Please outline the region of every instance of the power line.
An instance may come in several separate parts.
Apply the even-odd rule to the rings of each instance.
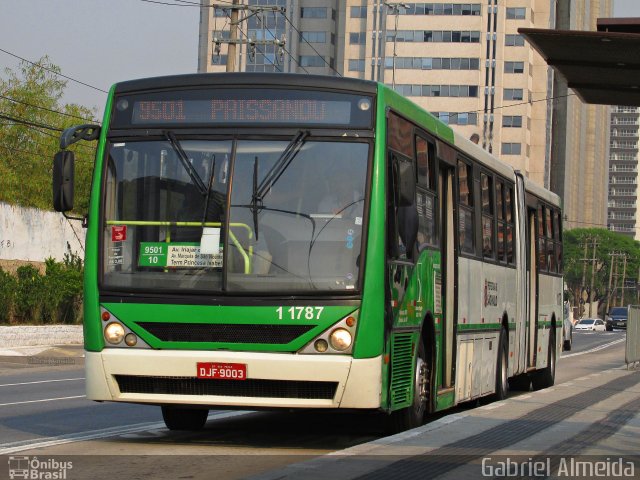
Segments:
[[[55,131],[62,132],[63,129],[40,123],[32,122],[25,119],[20,118],[7,115],[0,111],[0,118],[22,124],[26,125],[45,129]]]
[[[20,104],[50,112],[69,117],[87,121],[96,122],[96,120],[86,118],[53,109],[31,104],[23,101],[17,100],[13,98],[0,94],[0,98],[3,98],[12,102]]]
[[[200,4],[186,0],[176,0],[176,2],[184,3],[185,5],[174,3],[163,2],[158,0],[139,0],[144,2],[157,4],[169,6],[189,6],[201,8],[219,8],[214,5],[208,5],[204,6]],[[310,73],[305,67],[301,65],[299,61],[282,45],[280,46],[287,54],[304,72],[308,74]],[[264,27],[275,40],[276,37],[274,34],[268,27],[264,26]],[[263,52],[258,52],[265,56],[263,57],[269,59]],[[272,66],[276,66],[277,65],[269,60]],[[248,39],[248,35],[242,34]],[[322,59],[326,64],[326,60]],[[228,13],[226,17],[229,17]]]
[[[174,3],[164,2],[156,0],[139,0],[142,2],[163,5],[181,7],[187,7],[208,8],[218,8],[218,5],[204,5],[197,3],[184,0],[174,0],[181,3]],[[216,4],[217,3],[228,5],[234,5],[230,2],[223,1],[221,0],[217,0]]]
[[[13,126],[18,125],[25,125],[26,127],[36,131],[37,132],[48,137],[54,138],[59,141],[60,139],[60,135],[55,135],[46,131],[42,131],[39,127],[35,127],[30,125],[26,125],[24,122],[18,123],[0,123],[0,126],[9,125]],[[95,153],[95,147],[91,147],[87,145],[84,145],[80,143],[76,143],[75,146],[78,148],[86,148]]]
[[[275,63],[262,51],[256,46],[255,48],[256,48],[257,53],[261,54],[265,59],[269,61],[270,64],[280,71],[282,71],[281,66]],[[249,38],[247,34],[241,29],[239,25],[238,26],[238,31],[248,40],[250,39]],[[230,19],[229,15],[226,16]]]
[[[311,47],[314,51],[324,62],[330,68],[342,78],[340,72],[330,65],[330,63],[326,61],[325,57],[318,52],[313,46],[294,25],[286,14],[282,14],[285,19],[298,34],[301,39]]]
[[[7,145],[0,143],[0,148],[2,148],[16,152],[20,153],[24,153],[30,155],[38,157],[44,160],[52,160],[42,152],[34,152],[30,151],[7,146]]]
[[[310,72],[303,66],[300,63],[286,48],[283,44],[281,47],[296,64],[306,73],[309,74]],[[264,26],[264,27],[269,33],[273,38],[276,38],[275,34],[265,25]]]
[[[42,65],[38,64],[26,59],[6,50],[0,48],[0,51],[30,64],[44,70],[82,85],[104,93],[108,93],[108,91],[102,89],[78,80],[55,71]]]
[[[542,99],[526,101],[527,102],[522,102],[510,105],[505,105],[497,107],[494,107],[494,110],[509,108],[528,104],[557,99],[564,98],[577,95],[574,93],[570,93],[568,94],[542,98]],[[484,108],[479,110],[464,112],[458,112],[461,113],[484,113]]]

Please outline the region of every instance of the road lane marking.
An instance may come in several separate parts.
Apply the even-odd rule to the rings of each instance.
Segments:
[[[134,433],[149,430],[155,430],[162,429],[168,432],[164,422],[149,422],[125,426],[111,427],[103,429],[82,432],[38,439],[0,444],[0,455],[5,455],[30,449],[41,448],[76,442],[100,439]],[[256,412],[246,411],[235,411],[208,415],[208,420],[212,420],[221,419],[250,414]]]
[[[76,381],[85,379],[83,376],[79,378],[62,379],[50,380],[37,381],[29,382],[18,383],[6,384],[0,384],[0,387],[15,386],[25,385],[38,384],[54,382]]]
[[[589,350],[582,352],[575,353],[567,355],[563,355],[559,358],[568,358],[595,352],[626,341],[626,338],[622,338],[617,340],[616,340],[599,346]]]
[[[47,402],[61,400],[74,399],[83,398],[87,397],[84,395],[80,395],[78,396],[74,396],[54,398],[37,400],[24,401],[20,402],[16,402],[0,404],[0,407],[5,406],[17,405],[34,403]]]

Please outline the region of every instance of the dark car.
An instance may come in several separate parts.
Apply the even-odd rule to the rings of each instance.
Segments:
[[[626,329],[627,325],[628,315],[628,307],[612,307],[609,311],[606,320],[606,327],[607,331],[611,331],[615,328]]]

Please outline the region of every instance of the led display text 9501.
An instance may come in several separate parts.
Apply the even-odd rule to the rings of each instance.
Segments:
[[[317,100],[308,99],[213,99],[209,100],[156,100],[138,101],[134,102],[132,124],[194,123],[214,124],[234,123],[290,123],[313,124],[349,124],[351,112],[351,103],[347,101]]]

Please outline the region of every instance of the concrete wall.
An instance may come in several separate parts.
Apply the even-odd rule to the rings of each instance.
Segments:
[[[42,262],[50,256],[61,262],[65,253],[71,252],[83,256],[84,250],[85,231],[81,226],[81,221],[66,220],[61,213],[44,211],[32,208],[25,208],[0,202],[0,265],[4,268],[19,264],[24,261],[33,262]]]
[[[5,348],[32,346],[83,344],[83,330],[81,325],[60,325],[34,326],[22,325],[20,326],[0,326],[0,349]]]

